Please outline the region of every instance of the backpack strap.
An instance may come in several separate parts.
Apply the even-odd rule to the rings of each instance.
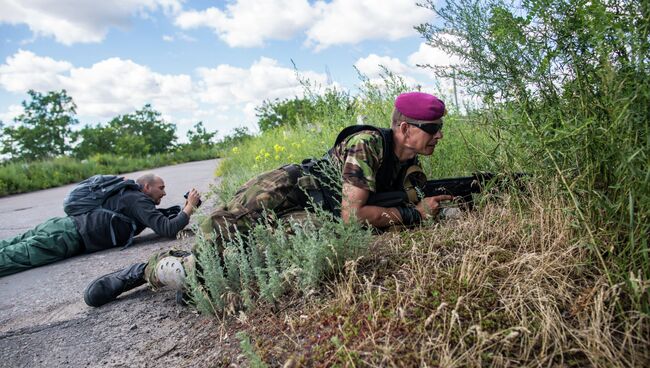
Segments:
[[[109,225],[112,244],[114,246],[118,246],[117,242],[114,225],[113,224],[116,218],[124,221],[130,223],[131,227],[131,232],[129,238],[127,242],[122,249],[129,247],[132,243],[137,227],[134,221],[130,218],[122,214],[100,207],[95,210],[111,214],[111,217],[109,221]]]
[[[102,203],[102,206],[98,207],[96,210],[111,214],[111,219],[110,217],[109,223],[111,238],[112,243],[115,248],[117,245],[117,241],[116,237],[115,230],[113,223],[116,218],[129,223],[131,226],[131,232],[128,239],[126,243],[122,248],[123,250],[131,246],[137,229],[137,226],[134,220],[127,216],[118,212],[114,211],[104,208]],[[123,193],[128,187],[123,187],[117,194],[115,194],[119,196],[117,207],[120,208]]]

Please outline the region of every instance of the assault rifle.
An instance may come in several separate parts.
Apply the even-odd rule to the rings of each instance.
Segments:
[[[525,173],[503,174],[497,174],[486,172],[480,172],[466,177],[447,178],[427,181],[422,187],[418,187],[419,196],[428,197],[447,194],[455,196],[454,200],[465,206],[469,209],[473,209],[473,194],[481,192],[487,188],[495,188],[501,190],[507,188],[509,183],[514,185],[521,191],[525,190],[522,178],[529,176]],[[407,193],[403,191],[392,191],[394,192],[371,193],[366,204],[384,207],[395,207],[404,205],[409,202]]]

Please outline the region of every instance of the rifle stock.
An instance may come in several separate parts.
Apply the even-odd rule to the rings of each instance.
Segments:
[[[473,194],[481,192],[489,182],[494,181],[496,186],[501,187],[511,177],[521,190],[522,188],[520,180],[528,174],[522,173],[516,173],[509,175],[504,175],[485,172],[480,172],[469,176],[463,177],[447,178],[427,181],[423,188],[419,188],[424,197],[428,197],[445,194],[455,196],[454,200],[466,205],[470,208],[473,206]],[[366,204],[384,207],[393,207],[402,206],[408,204],[408,197],[405,191],[392,191],[394,192],[371,193]]]

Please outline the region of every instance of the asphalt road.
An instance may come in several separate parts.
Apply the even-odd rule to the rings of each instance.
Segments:
[[[169,333],[151,327],[156,324],[175,330],[172,349],[190,333],[188,329],[178,329],[179,325],[197,324],[200,319],[190,308],[174,306],[172,292],[153,293],[143,286],[127,294],[122,301],[111,303],[101,308],[90,308],[83,302],[82,293],[87,284],[98,276],[111,272],[133,263],[145,261],[152,253],[174,247],[188,249],[192,243],[192,238],[179,240],[161,238],[147,230],[137,237],[134,245],[126,250],[113,249],[85,255],[0,278],[0,366],[14,367],[27,366],[147,366],[165,361],[176,365],[180,364],[166,349],[165,344],[170,343]],[[51,217],[64,215],[62,208],[63,198],[73,185],[0,198],[0,238],[6,238],[20,233]],[[162,199],[161,207],[184,203],[183,194],[193,186],[203,194],[215,183],[214,175],[218,160],[206,160],[126,174],[127,178],[135,178],[143,172],[153,172],[165,179],[167,196]],[[210,209],[212,200],[206,200],[201,208],[202,212]]]

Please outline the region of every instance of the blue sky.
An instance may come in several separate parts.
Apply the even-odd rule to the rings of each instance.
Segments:
[[[403,77],[409,84],[422,86],[424,90],[440,95],[449,95],[449,84],[444,81],[437,83],[430,71],[414,66],[419,64],[448,65],[452,60],[440,50],[427,45],[413,27],[419,23],[436,21],[433,11],[415,6],[414,0],[333,0],[329,1],[281,0],[186,1],[180,0],[129,0],[97,2],[84,0],[0,0],[0,120],[9,125],[21,111],[20,103],[27,98],[27,90],[45,91],[66,89],[77,105],[78,117],[82,124],[105,123],[115,116],[132,112],[149,102],[169,121],[177,124],[179,139],[199,120],[222,136],[238,126],[256,127],[255,107],[264,101],[303,95],[292,66],[292,59],[302,76],[324,87],[330,84],[353,92],[359,83],[354,66],[373,80],[379,81],[380,64]]]

